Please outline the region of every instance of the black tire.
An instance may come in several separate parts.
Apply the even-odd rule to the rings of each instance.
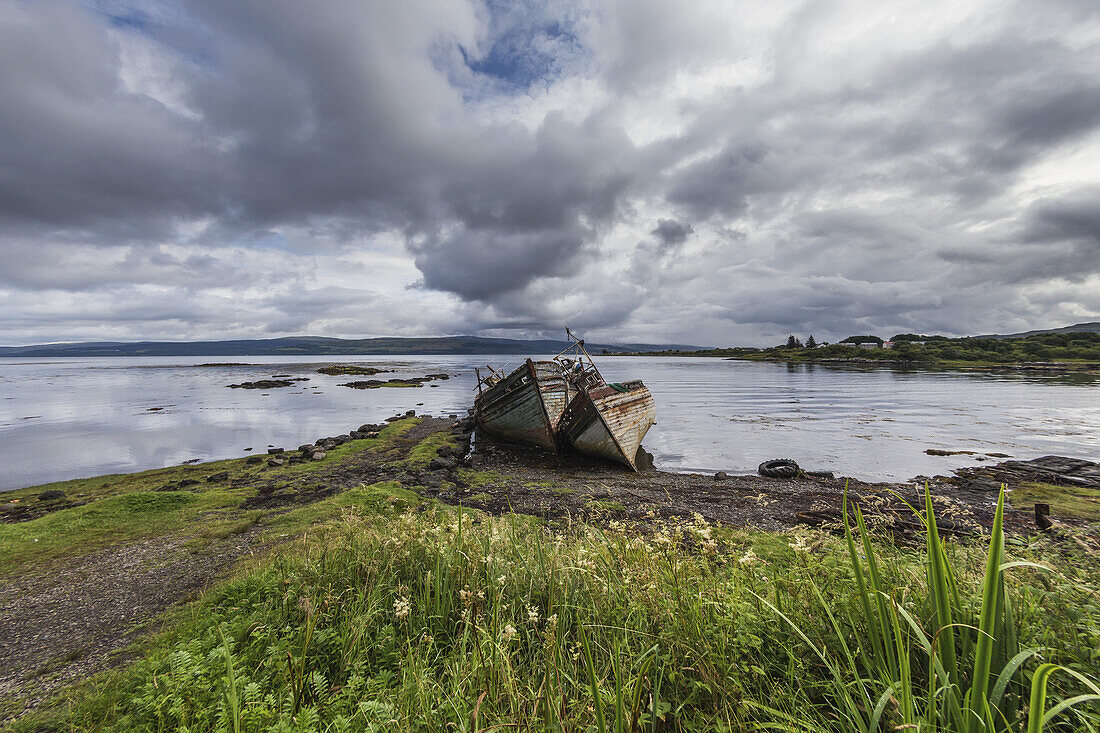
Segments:
[[[800,473],[800,469],[798,465],[794,460],[788,459],[774,459],[761,463],[758,467],[758,473],[762,476],[773,478],[786,479],[794,478]]]

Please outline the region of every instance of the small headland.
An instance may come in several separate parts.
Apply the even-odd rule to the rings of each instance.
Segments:
[[[787,344],[765,348],[732,347],[687,351],[642,352],[628,355],[717,357],[735,360],[859,366],[881,366],[914,369],[950,369],[1044,373],[1074,373],[1100,375],[1100,333],[1090,332],[1044,333],[1018,337],[976,337],[956,338],[899,333],[889,342],[872,336],[849,338],[849,343],[825,344],[801,343],[792,336]],[[850,339],[865,339],[857,344]]]

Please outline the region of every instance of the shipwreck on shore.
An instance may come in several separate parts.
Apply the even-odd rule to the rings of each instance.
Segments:
[[[650,392],[640,380],[633,380],[622,383],[607,383],[585,349],[583,340],[578,339],[567,329],[571,345],[551,360],[535,361],[530,359],[509,374],[492,369],[484,376],[478,371],[478,391],[474,408],[479,427],[486,432],[503,439],[533,445],[556,452],[568,446],[581,453],[618,462],[637,472],[639,450],[646,433],[655,422],[655,404]]]

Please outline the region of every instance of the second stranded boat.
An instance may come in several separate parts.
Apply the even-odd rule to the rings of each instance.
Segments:
[[[506,439],[536,445],[556,451],[565,444],[582,453],[615,461],[637,471],[639,450],[644,436],[655,421],[655,405],[651,394],[641,381],[633,380],[622,383],[606,383],[584,347],[584,341],[577,339],[566,329],[572,344],[552,360],[535,362],[528,359],[525,364],[506,376],[494,371],[484,378],[478,374],[479,394],[475,401],[475,411],[479,425],[488,432]]]

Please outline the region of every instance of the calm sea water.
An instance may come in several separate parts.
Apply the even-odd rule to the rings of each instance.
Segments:
[[[703,358],[606,357],[597,361],[607,380],[641,379],[651,388],[657,403],[658,422],[644,441],[660,468],[684,471],[753,471],[762,460],[787,456],[809,469],[828,469],[857,477],[902,480],[975,463],[970,456],[936,457],[924,454],[926,448],[1006,453],[1024,459],[1051,453],[1100,460],[1100,379],[1084,375],[1041,376],[776,365]],[[0,490],[59,480],[243,455],[246,447],[262,453],[269,445],[290,448],[410,409],[433,416],[464,412],[474,397],[474,366],[516,366],[518,357],[454,356],[342,357],[331,361],[313,357],[0,359]],[[415,389],[354,390],[337,385],[355,378],[321,376],[315,369],[333,362],[369,364],[394,370],[378,378],[448,371],[454,378]],[[268,390],[227,389],[228,384],[276,376],[310,377],[294,387]],[[251,362],[242,367],[198,367],[201,363],[236,360]]]

